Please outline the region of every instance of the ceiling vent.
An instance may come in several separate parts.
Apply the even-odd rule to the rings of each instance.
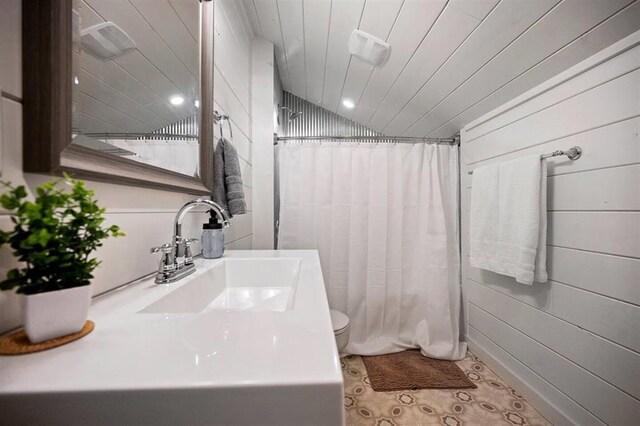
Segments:
[[[105,61],[114,59],[136,48],[135,42],[120,28],[112,22],[105,22],[90,27],[81,31],[81,35],[82,49],[99,59]]]
[[[358,57],[365,61],[377,66],[384,64],[388,57],[390,52],[390,44],[372,35],[356,29],[352,33],[348,45],[349,53]]]

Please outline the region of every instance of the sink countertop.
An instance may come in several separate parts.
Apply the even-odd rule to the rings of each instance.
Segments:
[[[293,257],[302,259],[298,285],[292,310],[283,312],[223,312],[215,311],[192,314],[169,314],[137,313],[141,309],[191,280],[221,260],[196,260],[197,272],[175,283],[158,285],[151,279],[136,283],[94,299],[89,316],[97,326],[91,334],[73,343],[51,350],[22,356],[0,357],[0,396],[36,393],[180,389],[233,388],[308,384],[331,385],[342,384],[342,376],[317,252],[309,250],[273,251],[227,251],[224,258],[272,258]]]

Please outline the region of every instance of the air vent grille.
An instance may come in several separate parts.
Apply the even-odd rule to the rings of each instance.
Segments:
[[[125,32],[112,22],[107,22],[95,25],[84,30],[81,33],[82,49],[101,60],[106,61],[119,57],[136,48],[136,44]]]

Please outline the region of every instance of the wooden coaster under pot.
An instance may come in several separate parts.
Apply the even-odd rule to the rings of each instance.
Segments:
[[[88,319],[85,323],[82,329],[78,332],[35,344],[30,342],[23,328],[0,338],[0,355],[18,355],[32,353],[46,350],[61,346],[79,339],[87,335],[94,330],[94,323]]]

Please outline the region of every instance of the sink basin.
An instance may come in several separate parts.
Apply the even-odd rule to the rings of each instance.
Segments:
[[[193,275],[182,285],[156,301],[141,309],[138,313],[201,313],[213,311],[233,312],[237,311],[252,312],[284,312],[292,309],[300,271],[301,258],[293,258],[233,259],[229,258],[222,260],[216,265],[200,274]]]

